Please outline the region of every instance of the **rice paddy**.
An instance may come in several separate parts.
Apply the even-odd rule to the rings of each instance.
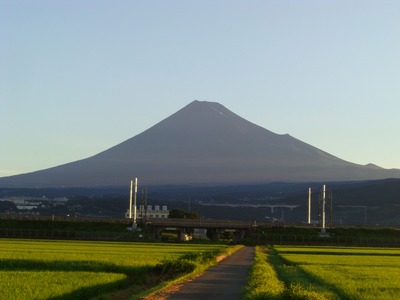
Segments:
[[[366,299],[398,299],[400,292],[400,249],[364,248],[342,247],[309,247],[287,246],[276,246],[268,248],[257,248],[257,255],[265,256],[261,264],[269,264],[262,273],[250,273],[249,281],[245,295],[245,299]],[[249,288],[253,282],[258,282],[259,293],[252,295]],[[274,287],[283,285],[284,289],[279,289],[277,293],[271,294]],[[256,258],[255,265],[260,265]],[[269,286],[268,282],[274,283]]]
[[[303,270],[312,280],[330,288],[340,299],[397,299],[400,292],[400,249],[362,248],[340,248],[310,247],[306,248],[292,247],[276,247],[277,251],[287,264],[292,264]]]
[[[129,285],[140,285],[150,281],[149,274],[155,270],[156,266],[166,261],[179,261],[178,258],[202,255],[204,256],[214,254],[226,247],[221,245],[166,244],[156,243],[89,242],[81,241],[27,240],[0,239],[0,283],[1,299],[85,299],[127,287]]]
[[[192,271],[199,264],[207,265],[203,263],[228,247],[217,244],[185,244],[106,242],[34,240],[0,239],[0,283],[1,299],[87,299],[104,295],[133,286],[131,295],[157,283],[151,280],[155,272],[175,272],[174,276]],[[400,292],[400,249],[386,248],[322,247],[283,246],[265,247],[258,246],[253,266],[250,271],[249,278],[244,295],[245,300],[258,299],[397,299]]]

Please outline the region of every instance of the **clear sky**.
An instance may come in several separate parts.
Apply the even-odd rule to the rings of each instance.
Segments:
[[[360,164],[373,163],[386,168],[400,168],[400,1],[394,0],[277,1],[206,1],[169,1],[34,0],[0,0],[0,176],[30,172],[89,157],[140,133],[195,100],[216,101],[250,121],[279,134],[286,133],[343,159]]]

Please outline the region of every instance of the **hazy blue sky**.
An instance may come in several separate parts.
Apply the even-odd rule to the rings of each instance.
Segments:
[[[217,1],[164,1],[0,0],[0,177],[51,167],[91,156],[140,133],[196,99],[217,102],[250,121],[279,134],[286,133],[343,159],[360,164],[374,163],[387,168],[400,168],[400,1],[368,0],[308,1]]]

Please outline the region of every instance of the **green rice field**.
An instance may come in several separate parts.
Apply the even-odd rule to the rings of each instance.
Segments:
[[[0,239],[0,283],[1,299],[86,299],[116,290],[123,289],[128,286],[145,284],[152,280],[150,275],[154,270],[156,266],[164,261],[179,261],[178,258],[215,253],[226,247],[221,245],[211,245],[144,243],[110,242],[66,241]]]
[[[279,254],[288,264],[292,264],[298,267],[307,274],[314,280],[330,288],[341,299],[345,298],[350,299],[398,299],[400,292],[400,249],[364,248],[354,248],[294,247],[284,247],[280,246],[275,248]]]
[[[155,273],[173,268],[184,274],[193,270],[195,263],[200,264],[221,251],[226,250],[228,246],[213,244],[184,244],[108,242],[0,239],[0,299],[87,299],[99,297],[105,299],[104,295],[129,289],[129,293],[124,294],[123,300],[134,294],[159,283],[153,281]],[[258,246],[253,266],[249,274],[249,282],[245,288],[244,300],[263,299],[397,299],[400,294],[400,249],[386,248],[320,247],[285,246],[264,247]]]
[[[270,248],[257,247],[256,256],[262,256],[263,272],[254,273],[256,269],[254,265],[246,291],[245,299],[361,299],[399,299],[400,291],[400,249],[336,247],[311,247],[289,246],[275,246]],[[271,294],[271,282],[273,282],[275,292]],[[273,280],[267,279],[272,276]],[[259,291],[252,294],[254,290]],[[253,290],[250,285],[254,285]]]

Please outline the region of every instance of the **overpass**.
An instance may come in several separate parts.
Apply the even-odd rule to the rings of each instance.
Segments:
[[[277,208],[290,208],[288,209],[292,210],[295,208],[300,207],[300,205],[277,204],[253,204],[245,203],[247,204],[229,203],[200,203],[197,205],[205,206],[209,206],[228,207],[238,208],[243,207],[262,208],[269,208],[271,209],[271,213],[274,213],[274,209]]]
[[[221,233],[226,232],[232,232],[234,236],[235,240],[243,239],[246,233],[256,229],[258,226],[269,227],[283,227],[284,223],[279,221],[267,222],[246,221],[236,220],[219,220],[197,219],[181,219],[167,218],[163,219],[157,218],[151,218],[153,219],[148,219],[146,223],[155,234],[155,238],[160,238],[162,232],[177,232],[179,240],[184,240],[186,235],[192,235],[195,229],[206,229],[209,237],[213,240],[218,240]]]

